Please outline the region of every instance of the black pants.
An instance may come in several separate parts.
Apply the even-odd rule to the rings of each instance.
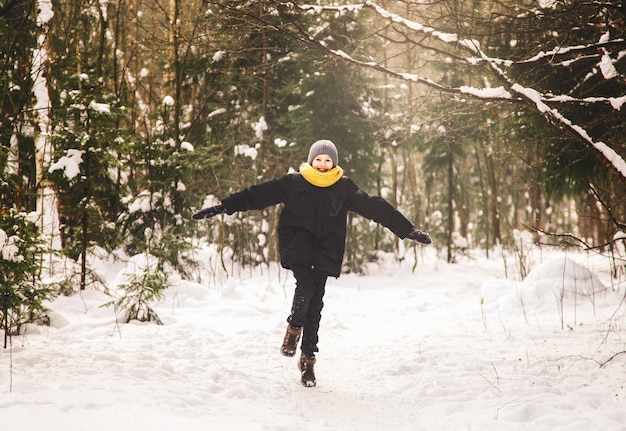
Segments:
[[[294,264],[291,269],[296,280],[296,286],[292,306],[291,313],[287,320],[292,327],[303,327],[301,349],[303,353],[309,357],[313,357],[315,352],[319,351],[317,346],[319,338],[318,333],[323,305],[323,299],[327,277],[328,276],[317,273],[312,269],[304,265]]]

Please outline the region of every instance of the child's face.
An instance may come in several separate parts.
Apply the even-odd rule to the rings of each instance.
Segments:
[[[327,172],[333,168],[333,162],[330,156],[326,154],[319,154],[315,156],[312,162],[312,167],[316,170],[320,172]]]

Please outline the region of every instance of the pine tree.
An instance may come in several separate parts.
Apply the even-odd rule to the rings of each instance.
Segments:
[[[120,206],[119,186],[115,175],[121,167],[119,157],[121,152],[119,131],[115,127],[115,104],[106,103],[111,97],[99,96],[102,90],[88,83],[92,79],[86,73],[64,81],[64,88],[74,88],[61,94],[60,106],[57,112],[63,112],[61,116],[54,116],[55,130],[52,138],[57,151],[48,178],[54,182],[58,193],[63,245],[63,252],[67,257],[80,262],[79,289],[85,290],[91,272],[87,265],[87,254],[97,246],[109,251],[113,250],[119,245],[121,233],[115,223]]]
[[[146,322],[154,322],[159,325],[164,324],[151,304],[164,299],[163,290],[168,287],[167,277],[163,268],[159,268],[160,262],[158,258],[150,255],[145,255],[131,260],[131,264],[126,267],[129,272],[125,274],[125,281],[117,287],[122,291],[118,298],[103,305],[103,307],[113,305],[118,315],[118,319],[125,323],[135,320]]]
[[[8,337],[19,334],[24,326],[29,323],[36,322],[47,323],[45,301],[52,297],[52,289],[44,284],[40,278],[41,268],[41,257],[44,250],[37,226],[28,218],[27,214],[19,212],[13,209],[0,212],[0,265],[2,269],[0,273],[0,326],[4,331],[4,345],[6,349]]]

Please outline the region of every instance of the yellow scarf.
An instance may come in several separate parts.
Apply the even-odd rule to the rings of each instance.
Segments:
[[[310,183],[318,187],[328,187],[334,184],[342,178],[344,172],[342,168],[338,166],[335,167],[329,171],[323,173],[316,170],[308,163],[303,163],[300,167],[300,172],[305,179]]]

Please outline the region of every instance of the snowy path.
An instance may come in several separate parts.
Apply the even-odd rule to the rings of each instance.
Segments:
[[[440,430],[622,430],[626,429],[626,357],[618,357],[601,369],[597,363],[624,349],[623,327],[611,332],[607,343],[601,344],[606,328],[596,306],[596,317],[582,305],[576,306],[576,326],[562,331],[557,311],[549,309],[534,313],[528,304],[529,323],[509,309],[481,312],[481,293],[485,280],[502,277],[496,265],[424,263],[418,275],[406,270],[382,271],[363,277],[348,275],[329,280],[320,336],[316,389],[301,387],[295,358],[285,358],[278,354],[293,286],[287,276],[250,275],[231,280],[219,290],[183,281],[157,310],[167,325],[115,324],[111,309],[98,308],[107,298],[96,291],[54,302],[53,328],[37,328],[27,336],[13,339],[13,351],[0,351],[0,422],[2,429],[97,430],[151,429],[156,430],[405,430],[409,429]]]

